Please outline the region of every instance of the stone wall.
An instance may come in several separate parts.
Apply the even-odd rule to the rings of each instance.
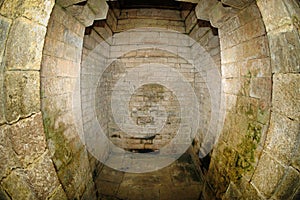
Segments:
[[[39,72],[41,64],[44,39],[46,33],[46,29],[54,1],[40,1],[1,1],[0,6],[0,24],[1,28],[0,35],[0,44],[1,48],[0,57],[0,93],[1,97],[0,104],[0,154],[1,158],[0,165],[0,198],[4,199],[67,199],[57,176],[55,168],[51,159],[51,153],[47,147],[44,131],[42,115],[40,109],[40,77]]]
[[[81,131],[77,125],[77,118],[74,112],[79,109],[81,109],[80,100],[77,102],[75,90],[79,90],[80,82],[80,67],[84,32],[85,27],[72,16],[59,6],[55,5],[48,26],[43,53],[43,58],[41,74],[41,81],[42,107],[46,137],[48,145],[57,173],[59,179],[67,195],[68,199],[79,198],[96,198],[92,176],[92,172],[90,168],[88,155],[87,151],[83,145]]]
[[[58,0],[50,19],[54,1],[48,0],[0,0],[0,96],[0,184],[0,199],[57,199],[80,198],[92,199],[96,197],[92,175],[96,175],[100,165],[86,150],[81,142],[84,136],[81,116],[92,117],[87,113],[81,113],[82,101],[79,91],[83,91],[80,74],[84,74],[84,69],[80,69],[81,58],[85,57],[86,49],[82,50],[83,42],[86,48],[96,40],[100,43],[114,32],[126,31],[130,28],[140,28],[145,17],[148,26],[172,29],[187,34],[201,44],[203,49],[195,52],[208,53],[222,74],[226,106],[226,115],[224,127],[218,143],[213,152],[203,196],[207,199],[220,198],[228,199],[237,198],[245,198],[258,199],[262,198],[285,199],[299,198],[299,156],[299,81],[299,2],[295,0],[246,0],[232,0],[212,1],[200,0],[194,12],[189,11],[157,13],[152,8],[145,12],[127,10],[122,11],[119,25],[116,13],[109,11],[104,29],[98,30],[103,38],[92,34],[90,42],[83,40],[85,27],[92,25],[94,20],[105,19],[108,8],[104,1]],[[214,113],[212,108],[218,107],[210,104],[209,87],[214,85],[207,80],[213,80],[203,73],[198,77],[195,73],[194,85],[201,103],[200,111],[211,114],[201,118],[203,127]],[[169,47],[173,46],[175,39],[162,33],[159,41],[170,41]],[[123,55],[118,53],[121,45],[115,45],[115,49],[110,47],[110,54],[115,54],[115,59]],[[200,133],[197,139],[195,151],[201,151],[202,138]],[[186,59],[185,53],[199,57],[198,62],[203,58],[197,54],[191,54],[181,51],[181,57]],[[211,24],[219,29],[219,38],[210,26]],[[134,47],[128,51],[135,54],[134,61],[137,54]],[[214,129],[203,130],[203,132],[215,133]],[[205,141],[216,141],[215,135]],[[108,40],[104,50],[113,42]],[[164,19],[151,21],[151,17]],[[143,43],[150,38],[144,37]],[[210,21],[210,25],[202,21]],[[207,70],[209,66],[202,66]],[[171,48],[165,50],[172,52]],[[169,14],[173,16],[170,20]]]
[[[299,73],[296,55],[298,51],[299,36],[297,32],[297,11],[299,4],[294,1],[283,1],[281,7],[278,1],[267,2],[263,1],[257,1],[258,7],[254,4],[247,6],[240,10],[234,10],[227,13],[230,17],[219,26],[221,50],[222,73],[226,103],[226,114],[224,128],[218,143],[214,150],[210,166],[207,175],[208,184],[205,188],[204,199],[212,195],[222,199],[242,198],[261,199],[268,198],[283,199],[291,199],[299,187],[299,172],[297,166],[297,157],[291,158],[298,153],[297,147],[299,143],[299,123],[296,116],[291,113],[298,112],[279,103],[284,101],[287,105],[297,108],[293,98],[287,99],[287,96],[298,96],[293,88],[296,87]],[[287,47],[287,40],[295,46]],[[289,35],[288,38],[282,36],[281,34]],[[290,91],[284,94],[279,91]],[[284,89],[286,85],[290,85],[288,89]],[[211,193],[212,189],[216,194]]]

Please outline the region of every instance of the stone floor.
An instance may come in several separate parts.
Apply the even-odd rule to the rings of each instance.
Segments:
[[[106,166],[104,166],[95,182],[98,189],[98,195],[100,200],[197,200],[199,199],[203,184],[201,177],[196,170],[191,159],[190,155],[186,153],[175,162],[167,167],[160,170],[149,173],[138,174],[132,173],[128,173],[117,171]]]

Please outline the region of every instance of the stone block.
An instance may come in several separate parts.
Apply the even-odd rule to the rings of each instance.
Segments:
[[[86,27],[91,26],[93,23],[95,19],[95,15],[94,13],[87,4],[85,6],[75,5],[73,5],[67,8],[67,11],[72,15],[80,22]]]
[[[269,32],[273,30],[276,32],[286,32],[292,28],[293,24],[293,18],[299,18],[300,13],[299,4],[297,6],[297,2],[293,0],[282,1],[280,0],[257,0],[257,4],[259,8],[265,24],[266,26],[267,32]]]
[[[236,183],[231,183],[228,188],[222,199],[230,200],[235,199],[243,199],[260,200],[264,198],[257,192],[257,191],[253,186],[253,185],[246,180],[247,179],[242,178]]]
[[[40,75],[38,71],[32,72],[34,71],[13,71],[7,72],[5,74],[4,84],[6,87],[5,106],[6,104],[5,112],[6,120],[10,122],[16,120],[21,117],[26,117],[33,113],[38,113],[40,109]]]
[[[35,159],[36,159],[43,154],[46,148],[46,144],[44,131],[42,117],[40,113],[28,118],[22,120],[15,124],[11,126],[7,129],[7,134],[11,141],[13,150],[15,151],[19,158],[22,162],[25,167],[28,164],[33,163]]]
[[[51,37],[46,37],[45,42],[44,51],[43,49],[43,54],[46,55],[52,56],[60,58],[64,58],[64,57],[65,51],[64,53],[65,48],[65,44],[61,41],[55,39],[49,38]]]
[[[226,21],[237,13],[237,10],[234,9],[230,7],[224,7],[221,2],[218,2],[213,8],[209,14],[209,19],[211,23],[211,25],[217,28],[220,28],[223,24]]]
[[[270,198],[274,193],[278,185],[281,181],[284,176],[285,172],[285,168],[278,162],[267,154],[263,153],[261,157],[258,165],[253,176],[252,183],[266,198]]]
[[[97,200],[98,194],[97,196],[97,191],[96,191],[94,182],[92,181],[90,181],[87,185],[86,189],[83,194],[81,198],[81,200]]]
[[[8,19],[1,16],[0,17],[0,28],[1,26],[0,33],[0,71],[1,73],[3,69],[2,68],[3,56],[6,45],[6,43],[10,27],[11,27],[11,22],[12,24],[11,20]]]
[[[61,6],[65,8],[70,6],[76,4],[87,1],[85,0],[57,0],[57,3]]]
[[[83,25],[75,18],[68,12],[66,12],[66,10],[61,8],[60,6],[56,5],[53,10],[52,14],[51,15],[51,19],[61,24],[67,29],[71,30],[76,34],[82,38],[83,38],[85,29],[85,26]],[[56,37],[55,39],[57,39]]]
[[[57,20],[53,19],[55,16],[56,15],[52,15],[51,19],[50,19],[48,24],[47,29],[46,37],[51,37],[49,38],[55,39],[60,41],[64,41],[64,32],[66,28],[65,27],[62,23],[63,22],[58,22]],[[57,10],[56,8],[55,10]]]
[[[270,102],[272,86],[272,82],[271,78],[251,78],[250,87],[250,97],[258,98],[260,99],[267,100],[265,101]]]
[[[300,90],[299,92],[300,84],[300,74],[275,74],[273,77],[273,110],[287,117],[300,121],[300,103],[298,98],[300,95]]]
[[[10,34],[8,38],[6,54],[5,53],[6,59],[5,63],[6,70],[39,70],[40,68],[45,34],[46,34],[46,28],[40,25],[33,23],[27,19],[23,18],[17,18],[14,22],[11,28]]]
[[[196,24],[198,20],[194,11],[192,11],[187,17],[185,21],[186,31],[187,33],[191,33],[190,32],[194,27]]]
[[[59,170],[58,173],[59,178],[65,190],[69,200],[77,196],[81,196],[83,193],[87,184],[92,180],[92,177],[89,165],[88,157],[86,152],[83,148],[81,151],[76,154],[73,155],[73,159],[70,163]]]
[[[241,76],[246,77],[270,77],[271,75],[271,69],[270,58],[263,58],[261,59],[248,60],[244,62],[246,63],[241,64],[241,68],[240,70]]]
[[[240,69],[237,65],[236,63],[227,63],[229,64],[224,64],[221,66],[222,72],[222,77],[227,78],[238,78],[240,75]]]
[[[34,163],[28,168],[25,171],[31,186],[34,190],[38,199],[46,199],[55,189],[55,188],[59,186],[59,182],[56,173],[55,169],[49,154],[48,151],[35,163]]]
[[[299,134],[300,127],[299,122],[290,120],[288,118],[274,112],[273,111],[271,118],[268,136],[267,135],[266,147],[266,151],[270,153],[279,160],[283,163],[287,165],[291,164],[292,160],[294,157],[294,151],[297,150],[297,146],[299,141],[300,141],[300,132]]]
[[[235,95],[239,94],[239,92],[241,88],[241,83],[239,78],[233,78],[231,79],[223,79],[222,81],[223,87],[223,91],[228,94],[235,94]]]
[[[8,195],[9,195],[11,199],[25,199],[36,200],[38,199],[30,184],[29,183],[28,177],[26,175],[23,170],[17,169],[13,171],[12,172],[9,176],[2,180],[2,186],[6,191]]]
[[[0,186],[0,199],[3,200],[11,200],[11,199],[3,188]],[[1,0],[0,2],[0,7],[1,5]]]
[[[269,49],[268,40],[265,36],[261,36],[253,39],[241,44],[241,49],[240,56],[239,60],[243,59],[244,60],[257,59],[264,58],[269,56]]]
[[[0,13],[4,16],[11,18],[23,17],[29,19],[46,27],[53,7],[55,2],[54,0],[5,0],[3,3],[2,7],[0,9]]]
[[[286,174],[276,192],[273,196],[272,198],[275,199],[291,199],[296,192],[300,185],[300,176],[299,171],[298,171],[291,167],[290,166],[287,170]]]
[[[88,5],[94,13],[95,15],[95,20],[97,20],[106,19],[107,13],[109,8],[108,5],[105,0],[89,0],[88,3]]]
[[[242,9],[244,8],[253,2],[255,1],[253,0],[221,0],[222,3],[229,6],[234,7],[232,8]]]
[[[63,189],[61,185],[60,184],[50,196],[48,199],[51,200],[67,200],[67,197],[64,190]]]
[[[218,1],[214,0],[206,1],[208,0],[199,0],[199,1],[196,7],[195,8],[195,12],[198,19],[209,21],[210,20],[210,16],[209,16],[212,9],[217,5]]]
[[[0,157],[1,155],[0,164],[0,179],[1,179],[6,176],[10,173],[12,169],[19,167],[20,167],[21,164],[20,163],[15,152],[13,151],[10,139],[9,138],[7,135],[7,132],[8,126],[1,126],[0,129]]]
[[[281,32],[277,33],[276,32],[272,32],[268,34],[271,54],[271,61],[273,68],[273,72],[278,73],[290,73],[288,72],[299,73],[300,71],[300,45],[299,34],[298,32],[295,28],[294,30],[285,32]]]
[[[72,31],[68,29],[65,29],[64,32],[64,39],[63,41],[67,44],[71,46],[75,47],[79,49],[81,49],[83,44],[83,39],[77,35],[77,34]]]

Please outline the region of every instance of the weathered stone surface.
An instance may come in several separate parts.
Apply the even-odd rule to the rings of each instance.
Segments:
[[[291,199],[291,198],[295,193],[299,187],[300,185],[300,176],[299,171],[298,171],[291,167],[289,167],[284,178],[283,179],[280,185],[275,194],[272,198],[277,199]]]
[[[67,200],[67,197],[64,190],[63,189],[61,185],[59,185],[51,195],[49,198],[49,200]]]
[[[22,170],[16,169],[18,170],[14,170],[7,178],[3,179],[2,183],[2,187],[5,189],[8,194],[12,199],[16,199],[33,200],[38,199],[30,185],[29,182],[28,178],[24,172],[24,170]]]
[[[294,29],[295,30],[284,32],[272,32],[268,34],[270,46],[271,56],[271,61],[273,68],[272,72],[279,73],[287,73],[291,72],[298,73],[300,72],[300,46],[299,29],[298,31]]]
[[[9,31],[11,24],[11,20],[8,19],[1,16],[0,17],[0,28],[1,26],[0,33],[0,124],[4,123],[5,121],[4,104],[4,100],[3,75],[4,61],[5,63],[3,56],[6,45],[6,43]]]
[[[48,21],[50,17],[50,14],[54,5],[55,1],[56,0],[24,0],[20,9],[18,9],[18,12],[23,12],[20,14],[26,18],[30,19],[36,22],[45,26],[47,26]],[[40,41],[39,41],[39,42],[43,43]]]
[[[3,200],[10,200],[11,199],[2,187],[0,185],[0,199]],[[1,7],[1,2],[0,5]]]
[[[240,9],[244,8],[253,2],[255,1],[253,0],[221,0],[222,3],[226,5],[231,6],[231,7]]]
[[[230,7],[224,7],[221,2],[218,2],[215,7],[214,6],[209,15],[209,17],[210,21],[213,27],[220,28],[223,24],[224,22],[237,13],[238,12],[234,9]]]
[[[273,110],[279,113],[292,119],[294,119],[300,121],[300,104],[299,100],[300,92],[299,87],[300,89],[300,74],[275,74],[273,77]]]
[[[205,0],[200,0],[195,8],[196,15],[198,19],[206,20],[208,21],[210,20],[210,16],[209,16],[212,9],[217,5],[218,1],[214,0],[207,1]]]
[[[19,158],[23,163],[23,166],[33,162],[36,158],[43,154],[46,148],[46,144],[43,126],[42,117],[40,113],[29,118],[22,120],[15,124],[9,127],[7,131],[7,135],[10,139],[12,144],[13,150],[15,151]]]
[[[11,28],[11,34],[10,34],[7,42],[6,61],[6,70],[39,70],[41,62],[42,56],[42,52],[44,41],[43,43],[46,32],[46,28],[40,25],[33,23],[27,19],[23,18],[17,18],[14,22]]]
[[[40,86],[39,88],[40,83],[39,72],[21,71],[12,71],[5,73],[5,78],[4,83],[6,87],[6,95],[5,100],[6,106],[5,113],[7,121],[15,121],[20,117],[24,117],[30,115],[30,114],[39,112],[40,108]]]
[[[69,6],[79,3],[87,1],[85,0],[57,0],[57,3],[61,6],[65,8],[65,7],[69,7]]]
[[[29,181],[30,179],[30,184],[33,188],[36,193],[37,198],[41,199],[45,199],[53,192],[55,188],[59,186],[59,182],[56,173],[54,166],[48,152],[46,152],[38,161],[25,170],[26,176],[27,174]]]
[[[85,191],[82,196],[81,199],[84,200],[97,200],[97,190],[95,189],[95,185],[93,181],[90,181],[87,185]]]
[[[236,183],[237,184],[231,183],[229,186],[229,187],[224,195],[222,199],[226,200],[239,199],[243,199],[260,200],[264,198],[261,196],[260,195],[253,186],[253,185],[243,178]]]
[[[92,25],[94,20],[95,20],[95,15],[94,13],[88,5],[82,6],[78,5],[74,5],[67,8],[68,13],[69,12],[79,21],[86,27],[90,26]]]
[[[82,195],[84,191],[86,186],[92,178],[92,177],[86,152],[85,150],[82,150],[76,154],[75,154],[71,157],[73,157],[72,162],[71,162],[67,165],[62,167],[58,172],[58,176],[66,192],[68,199],[73,199],[74,197],[78,197]]]
[[[272,114],[269,130],[266,146],[266,150],[271,154],[276,157],[279,160],[287,165],[289,165],[292,161],[293,156],[294,158],[294,152],[296,149],[300,140],[300,126],[299,122],[290,120],[290,119],[274,112]]]
[[[270,198],[276,190],[277,186],[280,182],[284,176],[285,172],[285,168],[279,163],[268,155],[268,154],[264,153],[260,159],[260,161],[255,171],[252,182],[256,187],[265,197]]]
[[[47,25],[50,15],[51,12],[55,2],[54,0],[4,0],[4,2],[1,8],[0,7],[0,12],[1,14],[10,18],[16,18],[22,16],[45,26]]]
[[[267,101],[265,102],[269,102],[270,101],[272,86],[272,82],[271,78],[251,78],[250,87],[250,97],[251,97],[262,99]]]
[[[0,17],[0,28],[1,26],[0,33],[0,71],[1,73],[3,69],[2,68],[2,64],[1,64],[3,61],[3,55],[5,48],[8,35],[10,27],[11,27],[11,22],[12,24],[11,20],[8,19],[1,16]]]
[[[299,171],[300,171],[300,148],[296,148],[294,154],[295,155],[292,160],[292,166],[295,168]]]
[[[282,0],[256,0],[257,4],[260,9],[266,28],[268,32],[272,30],[276,31],[277,32],[285,32],[292,29],[293,24],[293,18],[299,19],[299,12],[300,14],[299,4],[294,0],[280,1]]]
[[[298,190],[293,198],[293,200],[297,200],[300,199],[300,188],[298,188]]]
[[[7,131],[8,127],[6,126],[1,126],[0,129],[0,158],[1,156],[0,163],[0,179],[1,179],[10,173],[11,170],[20,166],[20,164],[16,154],[17,153],[13,151],[12,147],[11,142],[7,134]]]
[[[95,20],[99,20],[104,19],[106,18],[107,14],[109,8],[105,0],[89,0],[88,3],[88,5],[93,12],[94,12],[95,16]]]

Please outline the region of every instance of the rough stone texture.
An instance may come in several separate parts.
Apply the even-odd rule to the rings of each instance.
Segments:
[[[33,23],[27,19],[23,18],[17,18],[14,22],[11,28],[11,33],[8,38],[6,55],[6,63],[5,70],[39,70],[42,57],[43,42],[46,32],[46,28],[37,24]]]
[[[4,57],[3,57],[7,40],[10,27],[11,27],[11,20],[8,19],[1,16],[0,17],[0,25],[1,29],[0,34],[0,98],[0,124],[4,123],[5,122],[4,103],[4,93],[3,82],[4,64]]]
[[[22,16],[33,21],[43,25],[44,26],[46,26],[49,19],[50,14],[54,5],[55,0],[5,0],[1,8],[0,7],[0,12],[1,14],[10,18],[16,18]]]
[[[277,73],[278,72],[284,73],[289,72],[300,72],[299,57],[300,48],[299,39],[299,25],[300,11],[299,2],[292,0],[283,1],[275,0],[269,1],[261,0],[256,2],[260,8],[268,33],[270,44],[271,55],[273,68],[273,72]]]
[[[299,102],[300,90],[299,92],[300,84],[300,75],[298,74],[275,74],[273,78],[273,110],[283,115],[295,120],[300,121],[300,106]]]
[[[178,199],[184,199],[191,200],[198,199],[203,187],[203,181],[197,172],[193,165],[193,163],[190,159],[189,154],[185,153],[180,159],[167,167],[153,172],[142,174],[126,173],[114,170],[105,166],[101,169],[99,176],[96,177],[96,188],[99,194],[100,198],[109,199],[124,199],[137,200],[142,198],[145,199],[161,200]]]
[[[79,21],[86,27],[87,27],[92,25],[94,20],[95,20],[95,14],[88,5],[83,6],[77,5],[73,5],[67,8],[68,12],[70,13]]]
[[[227,111],[222,133],[212,155],[212,158],[208,172],[208,183],[212,188],[218,198],[233,199],[259,199],[263,198],[260,189],[264,189],[265,185],[259,188],[255,185],[249,183],[254,173],[258,170],[257,165],[259,162],[267,131],[269,120],[272,83],[271,80],[271,69],[268,44],[263,22],[258,9],[255,4],[252,4],[239,11],[229,19],[222,22],[222,26],[219,30],[220,39],[223,82],[223,90],[226,94]]]
[[[0,36],[0,54],[1,72],[3,71],[2,66],[3,59],[3,55],[5,50],[6,43],[8,35],[11,25],[12,21],[8,19],[1,16],[0,17],[0,25],[1,29]]]
[[[59,183],[55,169],[49,154],[47,151],[37,162],[29,166],[25,171],[26,175],[28,176],[28,180],[30,180],[30,184],[35,192],[38,199],[45,199],[53,192],[55,188],[59,186]]]
[[[85,0],[57,0],[57,4],[58,4],[63,7],[65,8],[70,6],[76,4],[87,1]]]
[[[88,3],[88,4],[91,9],[95,14],[95,20],[98,20],[105,19],[107,15],[108,9],[109,8],[105,0],[98,1],[96,0],[89,0]]]
[[[11,198],[14,199],[20,199],[33,200],[38,199],[35,193],[31,187],[30,182],[28,179],[27,175],[24,172],[24,170],[16,169],[18,170],[15,170],[6,178],[2,180],[2,186],[6,191]]]
[[[49,198],[49,200],[67,200],[67,197],[64,190],[63,189],[61,185],[60,186],[59,185],[51,195]]]
[[[29,116],[30,114],[39,112],[40,106],[40,94],[39,87],[40,83],[39,72],[33,72],[27,71],[29,72],[19,71],[5,72],[5,78],[4,82],[6,87],[6,91],[5,104],[6,105],[5,112],[6,117],[7,121],[14,121],[21,117]]]
[[[0,199],[3,200],[10,200],[11,199],[2,187],[0,185]],[[1,3],[0,5],[1,7]]]
[[[116,17],[113,11],[109,12],[110,16],[107,20],[107,24],[113,24],[109,26],[112,27],[116,26],[116,30],[112,28],[114,32],[120,32],[135,28],[154,27],[165,28],[177,31],[182,33],[186,32],[184,19],[181,18],[180,11],[164,9],[166,10],[152,9],[141,9],[143,10],[137,9],[125,9],[121,11],[120,16]],[[117,22],[115,18],[117,18]]]
[[[270,0],[258,0],[257,3],[258,7],[259,7],[262,14],[263,19],[266,25],[266,28],[267,32],[273,31],[286,32],[290,30],[291,30],[293,23],[293,18],[298,18],[299,20],[300,11],[299,4],[300,3],[295,0],[285,0],[287,1],[274,0],[268,1]]]
[[[210,20],[210,14],[212,9],[217,5],[218,1],[214,0],[208,1],[204,0],[200,0],[195,8],[196,15],[198,19],[200,19],[208,21]]]
[[[281,72],[285,73],[286,72],[299,73],[300,71],[300,43],[299,30],[294,29],[294,30],[286,32],[272,32],[268,34],[269,39],[270,43],[270,47],[272,54],[271,54],[273,70],[272,71],[276,73]]]
[[[240,9],[244,8],[253,2],[255,1],[253,0],[221,0],[222,3],[226,5],[231,6],[231,7]]]
[[[11,126],[7,129],[6,134],[10,139],[12,144],[13,149],[18,156],[18,157],[22,162],[24,166],[29,165],[27,164],[33,163],[36,158],[43,154],[46,148],[46,144],[43,126],[41,112],[29,118],[23,120],[18,123]]]
[[[74,93],[79,82],[77,78],[79,77],[84,28],[81,23],[56,4],[53,10],[49,23],[44,46],[42,66],[41,70],[42,106],[44,125],[49,151],[57,172],[58,179],[62,185],[62,188],[55,186],[56,189],[50,194],[50,199],[80,199],[84,193],[90,198],[94,198],[96,194],[91,190],[85,191],[93,183],[91,171],[87,154],[79,137],[80,131],[78,128],[76,118],[82,115],[75,116],[72,110],[77,106],[73,103]]]
[[[268,154],[264,153],[261,158],[256,170],[256,172],[253,177],[252,183],[263,193],[266,198],[270,198],[274,193],[278,185],[281,181],[284,176],[285,172],[285,168],[279,163],[271,157]]]
[[[209,19],[213,27],[220,28],[223,24],[223,23],[234,15],[235,15],[237,11],[230,7],[224,7],[221,2],[219,2],[215,5],[217,6],[214,6],[209,15]]]
[[[299,188],[300,184],[300,176],[299,171],[298,171],[291,167],[290,166],[287,170],[286,174],[276,191],[272,198],[277,199],[289,199],[297,192],[297,188]]]
[[[228,188],[222,199],[226,200],[239,199],[243,199],[260,200],[265,198],[259,194],[255,188],[254,189],[253,185],[246,180],[245,179],[241,179],[235,184],[236,183],[231,183]]]
[[[6,126],[1,126],[0,129],[0,154],[1,158],[0,163],[0,179],[8,175],[11,170],[20,166],[21,165],[17,157],[17,156],[16,152],[14,152],[12,147],[11,142],[7,134],[6,135],[8,127]]]
[[[279,160],[283,162],[287,165],[291,164],[292,160],[294,156],[294,151],[296,151],[300,140],[300,136],[299,129],[300,131],[300,126],[299,122],[290,119],[279,114],[277,114],[273,112],[272,115],[270,124],[269,133],[267,140],[266,146],[266,150],[275,157]]]

